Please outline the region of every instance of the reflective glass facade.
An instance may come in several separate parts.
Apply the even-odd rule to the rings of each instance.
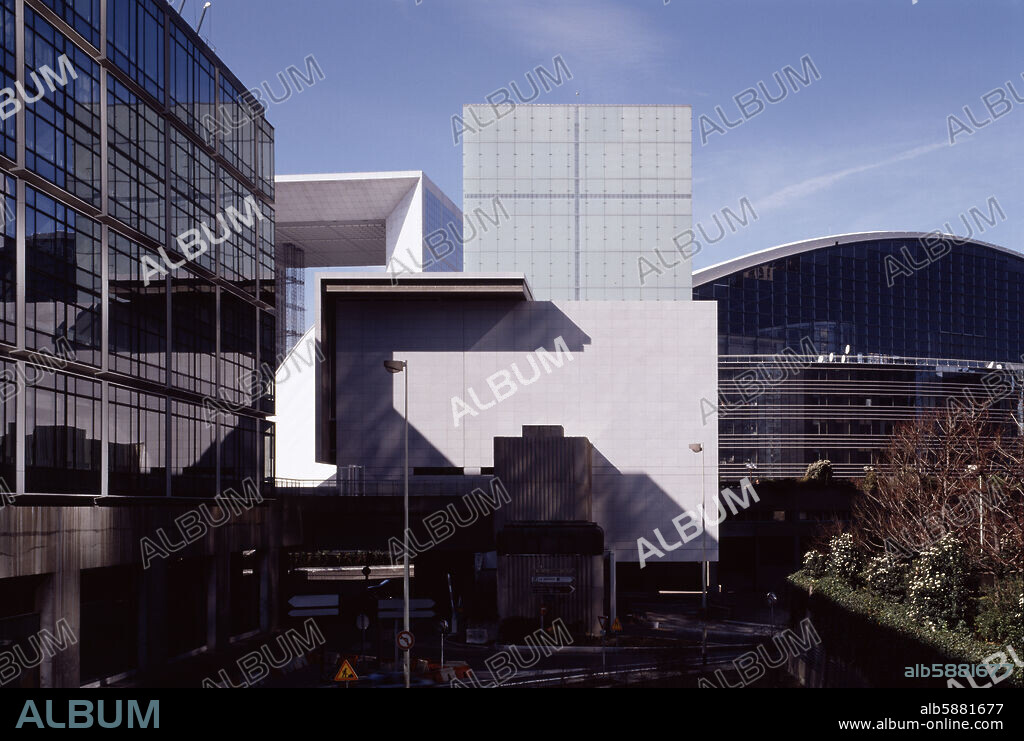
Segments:
[[[244,87],[165,1],[139,0],[0,0],[0,75],[4,87],[26,80],[22,110],[4,120],[0,129],[0,379],[0,476],[15,493],[208,497],[249,477],[269,487],[273,473],[273,390],[255,388],[250,379],[261,362],[274,363],[273,130],[258,107],[244,101]],[[75,72],[63,83],[36,85],[31,74],[46,65],[60,77],[62,54]],[[182,243],[202,252],[193,260],[183,260]]]
[[[36,12],[26,6],[24,27],[25,59],[22,80],[29,79],[30,74],[46,66],[53,70],[60,69],[59,57],[66,56],[78,75],[50,93],[46,87],[27,83],[25,107],[25,164],[28,169],[94,207],[101,208],[101,103],[100,68],[98,62],[59,31]],[[27,99],[42,96],[32,104]]]
[[[0,5],[0,34],[3,38],[3,46],[0,50],[0,88],[7,89],[13,89],[15,81],[19,79],[17,64],[15,40],[16,32],[14,0],[1,0]],[[0,154],[10,159],[17,157],[15,146],[16,129],[17,121],[13,115],[0,120]]]
[[[423,227],[424,241],[422,257],[423,272],[457,272],[463,269],[464,254],[463,221],[461,212],[443,193],[424,177],[423,184]]]
[[[695,275],[694,299],[719,302],[720,408],[706,417],[709,425],[718,420],[722,476],[745,476],[751,463],[762,476],[795,476],[814,460],[829,458],[840,475],[863,475],[863,466],[877,463],[895,424],[946,406],[949,397],[986,399],[985,386],[1004,380],[1015,391],[997,402],[996,413],[1012,435],[1021,432],[1013,418],[1022,419],[1021,373],[1017,369],[1024,358],[1024,255],[966,240],[940,240],[924,235],[893,236],[889,238],[843,239],[843,243],[811,249],[787,248],[730,273],[726,264],[711,278]],[[782,353],[798,355],[801,360],[779,361]]]
[[[637,259],[652,256],[654,248],[674,249],[673,237],[690,228],[692,218],[691,115],[690,106],[519,105],[509,112],[483,104],[464,106],[463,117],[468,126],[463,145],[465,266],[467,271],[525,272],[537,299],[608,300],[689,300],[691,293],[689,260],[641,286]],[[498,199],[510,218],[495,214],[494,199]]]

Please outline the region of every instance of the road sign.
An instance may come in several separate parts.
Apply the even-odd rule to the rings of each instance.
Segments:
[[[619,632],[623,631],[622,625],[618,617],[616,617],[612,625],[612,631]]]
[[[544,595],[571,594],[575,592],[575,577],[571,575],[534,574],[531,578],[531,590],[533,594]]]
[[[297,595],[290,598],[288,602],[289,606],[296,608],[320,608],[337,607],[339,603],[339,598],[337,594],[325,594],[323,595]]]
[[[597,617],[600,625],[603,630],[607,630],[608,628],[609,617],[605,615],[601,615]]]
[[[389,610],[387,611],[381,611],[377,614],[380,619],[404,619],[404,612],[401,610]],[[434,610],[410,610],[410,619],[431,618],[436,616]]]
[[[298,609],[289,611],[289,617],[304,617],[327,616],[338,616],[339,612],[337,608],[318,608],[316,609]]]
[[[399,649],[404,650],[411,650],[415,642],[413,634],[407,631],[400,631],[396,637],[396,643]]]
[[[358,676],[348,660],[345,659],[335,676],[333,681],[342,682],[358,681]]]
[[[575,580],[574,576],[557,575],[534,575],[531,580],[532,584],[542,585],[573,585]]]
[[[323,594],[321,595],[295,595],[289,599],[288,604],[295,609],[289,611],[289,617],[337,616],[339,612],[339,597],[335,594]]]
[[[378,601],[378,610],[403,610],[404,606],[404,600],[400,599],[383,599]],[[434,601],[430,599],[411,599],[409,603],[410,610],[415,610],[419,609],[424,610],[430,609],[434,607]]]
[[[356,627],[360,630],[366,630],[369,626],[370,622],[368,617],[364,614],[360,614],[356,620]]]

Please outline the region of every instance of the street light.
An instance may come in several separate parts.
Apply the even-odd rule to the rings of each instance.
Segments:
[[[203,7],[201,15],[198,23],[195,30],[198,35],[206,16],[208,9],[212,6],[212,2],[206,2]]]
[[[705,510],[705,462],[703,444],[698,442],[689,444],[689,449],[695,453],[700,453],[701,457],[701,513],[702,535],[701,539],[702,553],[701,567],[702,581],[702,608],[706,608],[707,604],[706,552],[706,534],[705,529],[706,525]]]
[[[410,632],[410,589],[409,538],[409,487],[408,404],[408,361],[389,360],[384,362],[384,367],[388,372],[393,374],[404,372],[405,389],[404,404],[404,418],[405,422],[404,443],[404,526],[403,530],[404,570],[403,576],[404,604],[403,608],[404,618],[404,632]],[[410,688],[410,651],[407,647],[404,651],[404,673],[405,687]]]
[[[703,444],[699,442],[689,444],[689,448],[692,452],[701,454],[701,553],[701,580],[702,588],[701,607],[703,630],[701,654],[702,664],[706,664],[707,644],[707,585],[706,538],[705,495],[705,460]]]

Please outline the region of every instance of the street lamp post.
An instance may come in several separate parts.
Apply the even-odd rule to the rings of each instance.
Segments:
[[[706,527],[705,504],[705,460],[703,444],[698,442],[689,444],[690,451],[701,454],[701,556],[701,577],[702,593],[701,602],[702,624],[702,646],[701,650],[702,664],[706,664],[707,658],[707,594],[708,580],[706,554]]]
[[[392,360],[383,362],[385,369],[392,374],[404,372],[405,389],[404,406],[404,496],[403,561],[404,565],[403,582],[404,601],[403,610],[403,623],[405,632],[410,632],[410,580],[409,547],[409,456],[408,433],[409,429],[408,420],[408,380],[409,374],[407,361],[398,361]],[[405,687],[410,688],[410,673],[411,666],[410,649],[403,649],[404,657],[403,666]]]

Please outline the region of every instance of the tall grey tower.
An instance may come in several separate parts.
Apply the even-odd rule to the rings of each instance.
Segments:
[[[497,110],[489,104],[464,105],[463,118],[467,126],[463,144],[465,271],[526,273],[537,299],[604,300],[691,300],[691,268],[689,259],[682,259],[673,239],[690,228],[692,219],[692,113],[690,105],[519,105],[511,110]],[[665,256],[663,265],[679,264],[641,285],[639,257],[659,265],[655,248]],[[476,210],[495,212],[495,198],[510,218],[494,226],[472,220]]]

